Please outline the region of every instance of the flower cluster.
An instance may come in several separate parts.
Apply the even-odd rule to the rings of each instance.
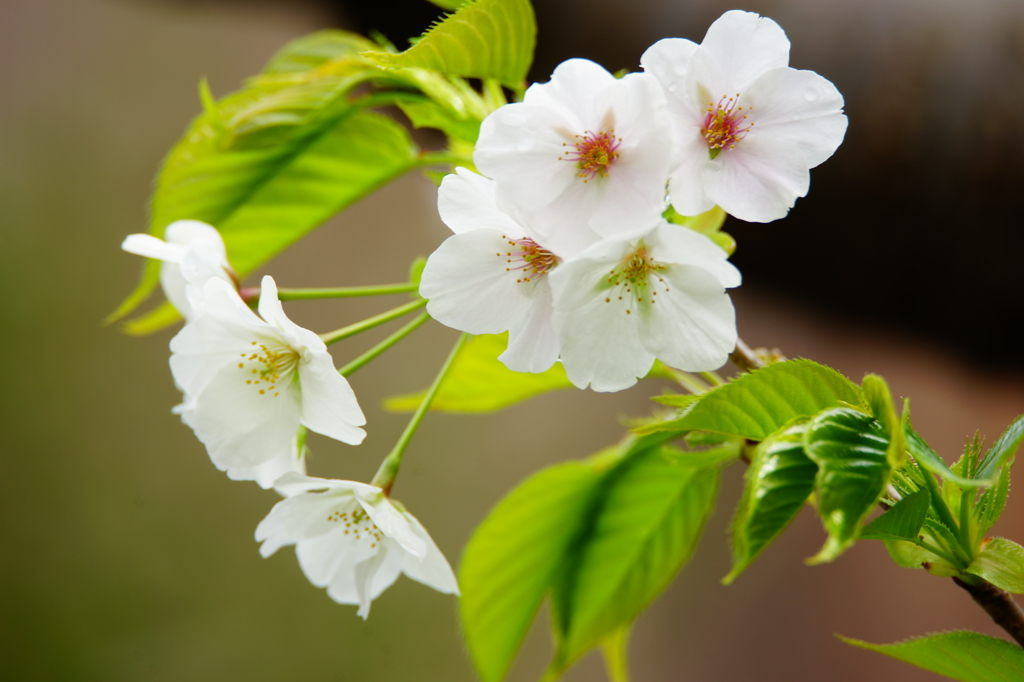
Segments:
[[[734,311],[726,289],[740,285],[741,275],[711,239],[663,219],[669,203],[682,215],[697,215],[718,206],[744,221],[766,222],[781,218],[809,188],[809,170],[829,157],[842,141],[846,126],[842,97],[831,83],[814,73],[788,68],[789,41],[777,23],[749,12],[729,11],[711,26],[701,46],[680,38],[659,41],[642,55],[643,72],[617,78],[593,62],[573,58],[556,67],[549,82],[530,86],[521,102],[501,107],[483,121],[473,161],[483,176],[461,168],[442,182],[439,194],[440,217],[455,233],[429,258],[420,288],[432,316],[451,327],[479,335],[509,331],[509,346],[500,359],[513,371],[542,372],[560,360],[573,384],[603,392],[627,388],[650,370],[656,358],[686,371],[712,370],[724,364],[737,341]]]

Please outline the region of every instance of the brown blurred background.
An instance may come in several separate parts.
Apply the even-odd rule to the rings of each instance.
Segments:
[[[0,677],[12,680],[473,680],[459,637],[455,601],[403,578],[377,601],[366,624],[305,581],[290,549],[263,561],[251,534],[277,498],[253,484],[231,482],[213,468],[201,446],[169,410],[178,398],[166,366],[170,332],[135,340],[99,324],[135,283],[141,263],[117,248],[124,235],[144,229],[146,200],[160,159],[199,108],[195,84],[205,75],[218,96],[233,90],[287,41],[321,27],[377,28],[401,45],[439,14],[425,2],[181,2],[149,0],[3,0],[0,4],[0,341],[3,387],[0,393]],[[950,460],[975,428],[994,438],[1024,407],[1021,355],[1012,349],[1023,305],[1020,267],[1024,164],[1024,4],[1016,0],[763,0],[742,6],[777,19],[793,41],[792,65],[821,72],[844,92],[851,124],[845,145],[813,175],[812,191],[784,221],[767,226],[731,223],[746,284],[735,297],[745,340],[825,362],[857,379],[870,370],[886,375],[896,393],[912,397],[917,428]],[[717,582],[729,569],[726,528],[741,485],[742,467],[732,468],[697,558],[637,626],[632,651],[636,681],[936,679],[931,675],[839,643],[833,631],[879,643],[954,627],[1000,634],[951,581],[895,567],[877,542],[862,542],[833,565],[809,568],[801,564],[824,540],[818,522],[807,512],[729,589]],[[621,395],[561,392],[489,417],[430,416],[411,447],[395,492],[425,524],[454,565],[472,528],[502,494],[540,465],[587,455],[620,437],[619,417],[644,414],[661,385],[647,384]],[[337,286],[401,281],[410,260],[435,248],[448,232],[436,217],[432,185],[409,176],[357,205],[267,267],[282,286]],[[613,70],[636,65],[646,45],[673,34],[699,41],[710,22],[733,5],[714,1],[537,0],[539,51],[533,78],[542,80],[562,58],[586,55]],[[367,480],[407,419],[380,411],[380,399],[428,384],[455,334],[433,324],[352,379],[370,420],[368,441],[358,450],[315,437],[311,474]],[[391,301],[290,303],[289,315],[320,332],[354,321],[391,305]],[[535,681],[548,655],[547,634],[537,628],[510,679]],[[1024,541],[1023,503],[1013,498],[997,533]],[[574,682],[603,679],[599,661],[591,655],[567,677]],[[372,337],[338,344],[339,364],[373,343]]]

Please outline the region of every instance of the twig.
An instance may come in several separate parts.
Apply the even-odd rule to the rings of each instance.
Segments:
[[[993,621],[1003,629],[1020,645],[1024,648],[1024,612],[1008,592],[984,580],[979,579],[979,584],[971,584],[954,576],[953,581],[959,586],[968,592],[977,604],[991,617]]]

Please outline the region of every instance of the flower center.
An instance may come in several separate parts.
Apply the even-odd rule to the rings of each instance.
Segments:
[[[506,258],[507,263],[506,272],[517,272],[517,282],[522,283],[536,281],[557,265],[559,260],[554,254],[540,246],[530,238],[512,239],[502,235],[512,249],[503,254],[499,252],[496,256]]]
[[[337,509],[327,517],[327,522],[342,524],[344,535],[353,535],[356,540],[364,539],[372,540],[371,548],[376,547],[383,537],[383,533],[372,521],[363,509],[358,507],[350,513]]]
[[[245,384],[254,386],[260,395],[269,395],[276,398],[280,393],[275,390],[282,381],[288,380],[291,374],[299,363],[299,353],[288,346],[263,343],[253,340],[250,352],[239,354],[242,359],[238,364],[238,368],[242,369],[247,378]]]
[[[710,158],[714,159],[722,150],[734,148],[746,135],[754,123],[746,123],[747,115],[742,114],[744,107],[738,106],[740,93],[736,93],[735,97],[722,97],[717,104],[709,103],[704,117],[701,131],[709,146]],[[752,106],[746,109],[752,111]]]
[[[598,176],[607,177],[608,169],[619,155],[618,149],[621,144],[622,140],[614,135],[614,130],[604,132],[594,133],[586,130],[583,135],[575,135],[576,141],[570,151],[568,142],[562,145],[567,148],[559,160],[574,161],[580,172],[576,174],[587,182]]]
[[[619,267],[608,274],[604,283],[606,287],[613,290],[606,295],[605,302],[622,301],[627,315],[631,314],[634,308],[647,304],[651,305],[656,304],[659,284],[665,292],[671,291],[660,273],[665,270],[666,266],[656,262],[647,252],[646,247],[642,242],[636,250],[626,256]]]

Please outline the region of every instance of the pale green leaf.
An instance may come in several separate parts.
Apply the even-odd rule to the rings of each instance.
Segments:
[[[500,502],[475,531],[464,551],[459,574],[461,592],[460,609],[465,639],[472,660],[483,682],[496,682],[503,679],[531,623],[544,595],[551,585],[572,543],[580,535],[602,474],[590,463],[574,462],[558,465],[538,472],[521,484]]]
[[[736,243],[732,236],[721,231],[727,215],[719,206],[715,206],[710,210],[695,216],[683,216],[670,206],[664,213],[664,217],[671,223],[684,226],[708,237],[713,241],[729,255],[734,254]]]
[[[1009,426],[989,450],[979,464],[973,478],[994,480],[1003,465],[1013,458],[1021,444],[1024,443],[1024,416],[1020,416]]]
[[[994,538],[987,542],[981,551],[967,568],[966,572],[980,577],[1010,593],[1017,594],[1024,594],[1024,548],[1018,544],[1004,538]]]
[[[966,478],[949,467],[920,436],[909,427],[905,425],[904,430],[905,444],[909,453],[922,468],[941,477],[945,481],[950,481],[962,487],[986,487],[993,484],[995,480],[982,480]]]
[[[471,78],[496,79],[511,88],[518,89],[522,87],[532,60],[536,39],[536,23],[530,0],[477,0],[466,4],[427,31],[420,40],[402,53],[371,51],[363,53],[382,67],[419,68]]]
[[[872,416],[851,408],[835,408],[817,415],[807,425],[804,443],[806,453],[819,467],[815,487],[819,502],[818,511],[829,537],[821,551],[807,562],[815,564],[834,560],[856,540],[863,520],[874,507],[884,492],[892,471],[887,458],[889,440],[882,426]]]
[[[397,101],[396,104],[409,119],[415,128],[433,128],[443,132],[448,136],[472,144],[476,142],[480,127],[480,121],[468,115],[458,116],[450,108],[444,107],[429,98],[411,98]]]
[[[678,417],[643,427],[637,432],[672,431],[681,432],[697,430],[740,436],[754,440],[762,440],[798,417],[814,415],[823,410],[846,403],[858,405],[861,401],[860,389],[836,371],[808,360],[799,359],[776,363],[739,377],[702,395],[700,400],[683,411]]]
[[[877,652],[962,682],[1021,682],[1024,678],[1024,650],[1002,639],[967,631],[953,631],[913,639],[898,643],[886,645],[871,644],[860,640],[838,636],[843,641],[854,646]]]
[[[686,467],[667,461],[657,443],[643,449],[643,439],[619,467],[609,472],[603,485],[598,508],[592,512],[587,531],[575,542],[576,554],[563,564],[565,572],[555,587],[554,599],[560,636],[553,669],[563,670],[581,655],[623,626],[629,624],[670,582],[692,554],[714,504],[719,482],[719,468]]]
[[[772,434],[756,447],[746,474],[744,491],[733,520],[731,529],[733,562],[732,570],[723,580],[723,584],[731,584],[750,564],[788,525],[804,505],[814,489],[818,466],[804,453],[803,440],[806,423],[798,423]]]
[[[975,509],[975,513],[978,523],[977,535],[983,538],[1001,515],[1005,506],[1008,497],[1012,459],[1001,471],[995,484],[982,494]]]
[[[895,540],[916,540],[926,519],[931,502],[930,493],[925,487],[900,500],[891,508],[863,528],[860,534],[860,539]]]
[[[870,374],[865,376],[862,382],[862,389],[865,400],[876,420],[880,422],[888,435],[890,444],[887,455],[891,468],[896,469],[902,466],[906,459],[906,451],[903,434],[904,424],[909,418],[909,409],[905,406],[903,419],[897,414],[890,390],[884,379],[878,375]]]
[[[453,11],[470,0],[428,0],[433,4],[446,10]]]

